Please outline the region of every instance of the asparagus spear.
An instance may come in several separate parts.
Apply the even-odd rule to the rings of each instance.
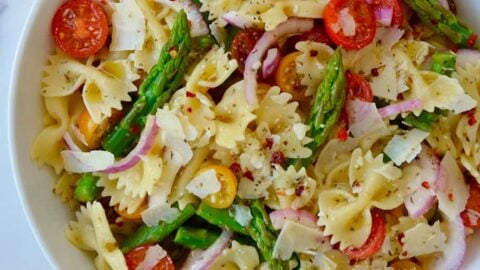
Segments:
[[[98,194],[99,189],[97,186],[98,177],[92,175],[92,173],[85,173],[87,174],[83,174],[78,183],[75,189],[74,193],[74,197],[79,201],[84,203],[87,202],[95,200]]]
[[[234,219],[229,213],[229,209],[218,209],[211,207],[206,204],[202,202],[199,206],[196,212],[197,215],[204,219],[211,224],[215,225],[222,228],[241,234],[248,235],[247,230]]]
[[[191,205],[187,205],[180,213],[180,215],[173,221],[171,223],[161,222],[156,226],[150,227],[144,224],[132,235],[123,241],[120,245],[120,249],[125,253],[139,246],[146,244],[150,244],[159,242],[163,240],[179,227],[191,217],[195,214],[195,208]]]
[[[325,75],[317,91],[313,105],[307,121],[310,128],[308,134],[313,140],[306,146],[312,150],[312,156],[303,160],[303,163],[299,160],[290,160],[289,164],[294,165],[298,168],[304,165],[308,165],[316,155],[317,150],[321,147],[325,140],[328,136],[332,128],[338,120],[344,103],[346,92],[346,82],[342,58],[341,50],[338,48],[332,56],[327,64]]]
[[[418,15],[422,22],[434,31],[445,36],[458,46],[463,47],[472,47],[475,43],[477,37],[474,33],[473,30],[461,23],[455,14],[439,5],[437,0],[405,0],[405,3],[409,5]]]
[[[177,231],[174,240],[174,242],[180,245],[187,247],[191,249],[196,249],[198,248],[203,249],[207,248],[212,244],[213,244],[220,234],[219,232],[203,229],[181,226]]]
[[[172,95],[179,87],[183,80],[184,74],[187,66],[188,56],[191,50],[191,38],[189,32],[189,24],[185,12],[181,11],[177,17],[172,29],[170,38],[167,43],[163,46],[158,63],[151,70],[141,85],[138,92],[138,98],[129,112],[102,142],[103,148],[117,156],[127,153],[138,139],[140,131],[145,126],[146,117],[150,114],[154,114],[158,108],[168,101]]]
[[[431,70],[437,73],[445,75],[450,77],[455,70],[456,60],[456,55],[451,52],[438,52],[432,55],[432,65]]]
[[[253,217],[250,223],[246,228],[249,234],[253,239],[256,243],[261,255],[265,261],[269,264],[270,269],[274,270],[281,269],[286,269],[286,262],[273,258],[273,249],[275,244],[276,238],[270,219],[268,215],[265,210],[263,203],[259,200],[253,200],[250,205],[250,209]]]

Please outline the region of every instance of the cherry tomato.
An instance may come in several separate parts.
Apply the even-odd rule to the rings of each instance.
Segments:
[[[376,22],[372,7],[363,0],[331,0],[326,6],[323,14],[327,32],[330,37],[337,45],[349,50],[359,49],[365,47],[373,41],[376,31]],[[340,26],[339,15],[345,8],[355,21],[355,34],[351,36],[346,36]]]
[[[383,8],[391,8],[393,12],[392,20],[390,26],[401,26],[403,23],[403,11],[399,1],[397,0],[373,0],[372,2],[372,6],[374,10],[375,13]]]
[[[127,213],[127,209],[121,210],[119,208],[117,204],[114,208],[114,209],[120,216],[126,219],[131,220],[139,220],[142,218],[141,213],[145,210],[146,210],[148,205],[146,200],[138,208],[137,210],[132,213]]]
[[[303,101],[307,99],[304,93],[306,88],[301,85],[301,79],[300,75],[296,71],[296,58],[302,53],[297,51],[289,54],[285,56],[281,59],[280,63],[275,75],[275,80],[276,84],[280,87],[282,91],[290,93],[293,97],[293,99],[299,101]]]
[[[464,225],[468,227],[480,227],[480,218],[475,215],[476,214],[468,213],[470,209],[479,213],[480,213],[480,186],[476,181],[475,179],[471,179],[469,184],[470,188],[470,195],[467,201],[466,208],[466,210],[461,213],[461,215]]]
[[[421,266],[409,260],[401,260],[396,262],[389,266],[395,270],[422,270]]]
[[[373,93],[369,83],[364,77],[358,74],[348,71],[346,72],[347,88],[347,94],[348,98],[353,99],[359,99],[365,102],[373,102]]]
[[[211,194],[204,198],[204,202],[208,205],[214,208],[222,209],[227,208],[232,204],[235,198],[237,191],[237,179],[235,175],[232,170],[226,167],[218,165],[208,165],[198,171],[197,175],[206,171],[214,169],[218,180],[220,181],[221,185],[220,191],[216,192],[218,193]]]
[[[125,259],[129,270],[135,270],[139,264],[143,261],[145,256],[148,249],[151,245],[145,245],[136,248],[130,251],[126,254],[125,255]],[[152,269],[153,270],[175,270],[175,268],[173,262],[170,257],[167,255],[159,261]]]
[[[384,222],[382,216],[376,211],[372,209],[372,228],[369,236],[366,242],[361,247],[357,248],[348,248],[343,251],[346,255],[350,256],[353,259],[362,260],[370,257],[374,254],[379,251],[383,243],[386,236],[386,231]]]
[[[231,50],[231,54],[233,58],[237,60],[239,71],[243,72],[245,64],[246,59],[263,33],[263,30],[253,29],[242,29],[237,33],[232,42]]]
[[[336,47],[335,43],[332,41],[326,32],[324,22],[322,21],[316,21],[313,29],[300,35],[296,35],[289,37],[285,43],[281,48],[283,52],[287,54],[295,50],[295,46],[298,42],[303,41],[312,41],[329,45],[331,47]]]
[[[51,29],[55,43],[60,49],[70,56],[76,58],[81,58],[88,57],[95,54],[105,45],[108,35],[108,23],[106,15],[101,8],[95,1],[89,0],[69,0],[59,7],[53,18]]]

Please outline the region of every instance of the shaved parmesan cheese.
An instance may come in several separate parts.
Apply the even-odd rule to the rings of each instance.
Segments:
[[[234,218],[240,225],[245,226],[249,224],[252,219],[253,218],[249,208],[247,207],[248,206],[235,204],[232,208],[233,208],[233,212]]]
[[[69,150],[65,150],[60,153],[63,159],[65,169],[69,172],[78,173],[83,173],[87,172],[100,171],[105,169],[114,164],[114,155],[109,152],[105,151],[95,150],[89,152],[85,152]]]
[[[125,0],[118,3],[110,3],[114,11],[112,15],[112,41],[110,47],[110,51],[142,50],[145,38],[146,28],[145,18],[141,10],[137,5],[135,0]]]
[[[439,208],[446,216],[452,220],[455,220],[458,216],[465,208],[466,203],[469,196],[469,189],[466,183],[463,175],[456,161],[448,151],[440,163],[441,169],[437,196],[439,203]]]
[[[395,135],[389,142],[384,149],[384,153],[388,155],[397,166],[399,166],[405,162],[410,162],[422,151],[421,143],[424,139],[428,137],[429,133],[423,131],[418,129],[413,129],[402,135]]]
[[[353,134],[354,138],[357,138],[370,133],[376,131],[383,133],[389,133],[387,128],[380,115],[374,103],[370,103],[362,101],[358,99],[354,99],[347,102],[347,110],[349,118],[349,131]]]
[[[221,184],[217,178],[215,170],[211,169],[200,174],[191,181],[186,187],[188,191],[189,191],[198,197],[202,199],[206,197],[211,194],[217,193],[221,189]]]
[[[278,237],[274,247],[273,254],[274,258],[278,258],[282,260],[287,260],[291,257],[294,252],[309,254],[313,254],[322,246],[323,234],[320,230],[316,229],[294,222],[287,220],[284,225]]]
[[[171,207],[167,204],[159,204],[150,207],[146,210],[142,212],[142,221],[149,226],[157,226],[159,221],[164,221],[168,223],[172,222],[173,221],[177,218],[180,213],[178,209],[177,208]]]
[[[400,259],[408,258],[417,256],[424,255],[436,252],[441,251],[446,247],[446,235],[441,231],[440,227],[440,223],[438,221],[431,226],[427,224],[423,223],[418,224],[412,228],[404,232],[404,237],[402,240],[403,246],[403,251],[400,255]]]
[[[167,254],[167,252],[161,247],[157,244],[158,245],[151,246],[146,250],[145,256],[142,262],[141,261],[135,269],[136,270],[150,270],[154,269],[155,265],[163,259]]]

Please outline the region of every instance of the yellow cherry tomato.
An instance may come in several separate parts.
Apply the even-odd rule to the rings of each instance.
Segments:
[[[235,198],[237,191],[237,180],[235,174],[228,168],[224,166],[216,165],[207,165],[198,171],[197,175],[209,170],[214,170],[219,181],[221,185],[220,190],[216,193],[209,195],[203,199],[206,204],[214,208],[223,209],[229,207],[233,202]]]
[[[112,124],[118,122],[122,115],[122,112],[117,110],[112,110],[112,114],[110,118],[105,120],[100,123],[95,123],[92,119],[90,115],[87,110],[84,110],[77,121],[77,125],[80,132],[84,137],[86,142],[89,149],[95,149],[99,147],[101,143],[102,137]]]
[[[395,270],[422,270],[421,266],[409,260],[401,260],[392,264],[391,267]]]
[[[296,68],[296,59],[302,52],[293,52],[283,57],[280,62],[279,66],[275,74],[275,81],[282,91],[290,93],[293,97],[294,100],[300,101],[304,101],[308,98],[305,95],[305,87],[301,85],[301,76],[297,73]]]

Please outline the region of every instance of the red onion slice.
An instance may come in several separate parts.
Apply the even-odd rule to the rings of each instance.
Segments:
[[[456,66],[459,67],[463,67],[467,65],[467,64],[476,65],[480,60],[480,51],[476,50],[468,49],[459,49],[456,54],[457,55],[456,62]]]
[[[392,7],[380,6],[382,7],[375,8],[374,11],[374,15],[377,22],[382,25],[387,27],[391,26],[393,17],[393,9]]]
[[[271,212],[269,216],[272,222],[273,228],[276,230],[280,230],[283,226],[287,220],[293,221],[306,226],[314,228],[317,228],[315,216],[309,212],[305,210],[298,210],[288,208],[282,209]]]
[[[448,230],[446,248],[442,251],[442,255],[431,265],[430,265],[429,269],[442,270],[455,270],[460,269],[466,254],[466,243],[465,228],[462,220],[459,216],[452,220],[445,216],[443,216],[448,222]]]
[[[257,83],[256,79],[258,70],[261,66],[261,61],[268,49],[280,39],[290,35],[300,34],[309,31],[313,28],[314,24],[312,19],[292,18],[277,26],[274,30],[264,33],[246,59],[244,74],[245,86],[245,95],[248,104],[255,107],[258,103],[256,93]]]
[[[379,109],[378,110],[379,113],[382,118],[385,118],[397,115],[398,114],[406,112],[410,112],[417,109],[421,108],[423,102],[419,99],[414,99],[412,100],[406,101],[386,106]]]
[[[276,48],[272,48],[267,51],[267,55],[263,63],[262,68],[262,74],[264,79],[268,78],[274,73],[278,66],[280,62],[280,54],[278,49]]]
[[[234,11],[228,11],[221,16],[221,18],[227,22],[227,23],[242,29],[249,28],[254,26],[248,19],[238,13]]]
[[[211,266],[215,261],[222,253],[228,246],[230,242],[233,238],[233,233],[229,231],[224,230],[217,240],[207,249],[200,255],[198,260],[193,263],[190,270],[207,270],[211,268]]]
[[[83,152],[83,151],[74,141],[69,132],[66,132],[63,137],[64,140],[67,146],[70,150],[76,151]]]
[[[151,115],[147,117],[147,121],[143,131],[142,132],[138,143],[134,149],[124,158],[115,163],[101,172],[110,173],[115,173],[119,172],[124,171],[134,166],[141,160],[142,156],[146,155],[153,145],[156,137],[159,131],[159,126],[157,125],[155,116]]]

